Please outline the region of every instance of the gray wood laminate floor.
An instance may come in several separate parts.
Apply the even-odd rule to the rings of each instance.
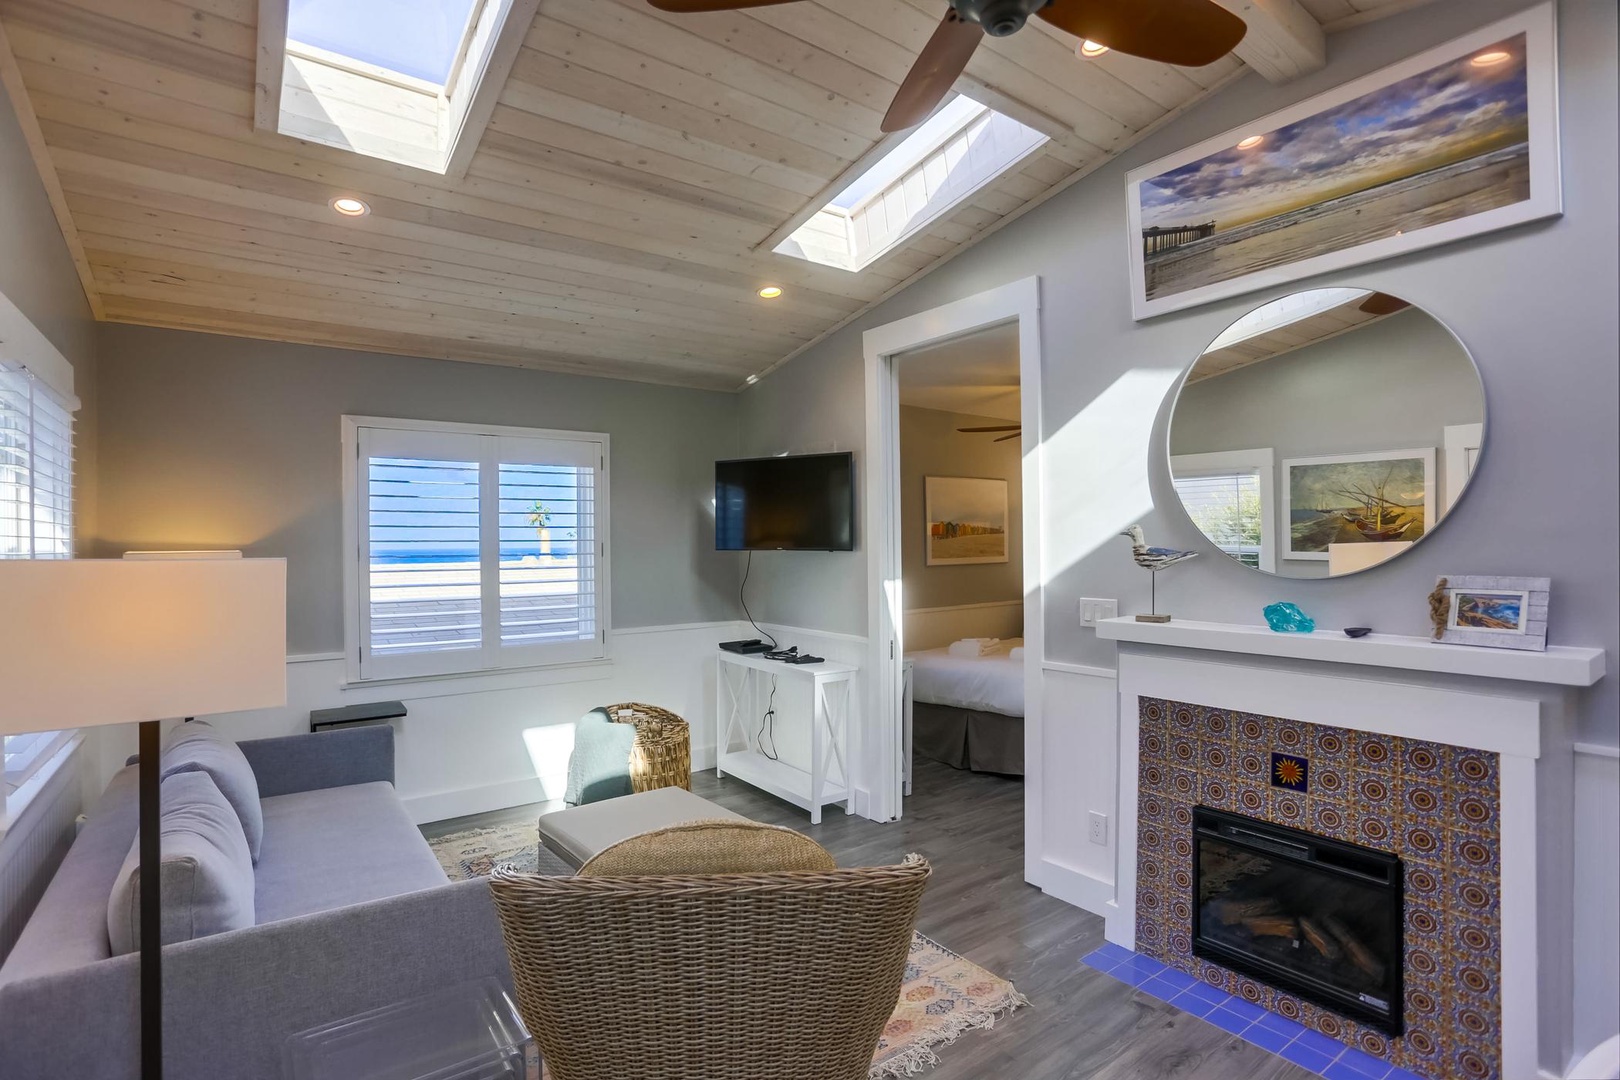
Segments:
[[[694,776],[694,792],[753,819],[800,829],[831,850],[843,866],[894,863],[911,851],[925,855],[935,868],[919,918],[919,931],[1014,983],[1034,1003],[989,1031],[970,1033],[940,1052],[942,1064],[919,1080],[1172,1080],[1310,1080],[1314,1075],[1082,964],[1080,958],[1103,943],[1103,920],[1048,896],[1022,881],[1024,784],[1017,780],[960,772],[932,762],[919,761],[903,821],[882,825],[829,809],[821,826],[809,826],[807,814],[732,778],[717,779],[712,771]],[[532,818],[550,806],[534,805],[435,823],[422,829],[430,839],[463,829]]]

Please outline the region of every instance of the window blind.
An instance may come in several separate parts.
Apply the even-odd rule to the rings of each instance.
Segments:
[[[72,554],[72,415],[66,404],[23,368],[0,361],[0,558],[69,558]]]
[[[1224,551],[1248,565],[1259,567],[1262,541],[1261,489],[1257,470],[1196,476],[1176,476],[1173,484],[1193,521],[1208,538]]]
[[[0,558],[71,558],[73,535],[73,443],[71,406],[21,366],[0,359]],[[48,731],[6,736],[3,741],[5,794],[9,796],[24,785],[69,737],[69,733]],[[14,813],[18,808],[8,804],[7,809]]]
[[[482,433],[459,425],[412,425],[405,421],[375,421],[379,426],[356,425],[358,580],[364,583],[354,645],[362,679],[443,674],[595,659],[606,655],[602,622],[604,506],[600,502],[606,462],[606,437],[561,438],[565,433],[514,434],[515,428]]]

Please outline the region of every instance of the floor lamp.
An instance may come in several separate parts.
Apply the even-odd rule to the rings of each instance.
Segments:
[[[286,697],[286,569],[284,560],[197,557],[148,560],[0,560],[0,735],[139,722],[141,1076],[146,1080],[160,1080],[162,1073],[159,720],[283,705]]]

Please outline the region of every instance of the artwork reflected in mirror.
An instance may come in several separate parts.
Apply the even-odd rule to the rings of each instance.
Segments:
[[[1484,390],[1471,356],[1448,328],[1422,309],[1390,294],[1357,288],[1330,288],[1295,293],[1262,306],[1237,320],[1211,343],[1188,371],[1175,403],[1170,426],[1170,463],[1175,488],[1188,515],[1208,540],[1228,556],[1256,569],[1288,577],[1333,577],[1364,570],[1402,554],[1439,527],[1466,487],[1478,463],[1484,440]]]

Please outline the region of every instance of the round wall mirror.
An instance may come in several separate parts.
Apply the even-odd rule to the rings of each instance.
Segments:
[[[1285,577],[1316,578],[1356,573],[1398,556],[1435,530],[1463,493],[1478,461],[1484,441],[1484,391],[1477,367],[1452,331],[1419,307],[1390,294],[1350,287],[1301,291],[1259,307],[1225,329],[1192,365],[1179,390],[1169,426],[1169,455],[1174,486],[1191,519],[1217,548],[1246,565]]]

